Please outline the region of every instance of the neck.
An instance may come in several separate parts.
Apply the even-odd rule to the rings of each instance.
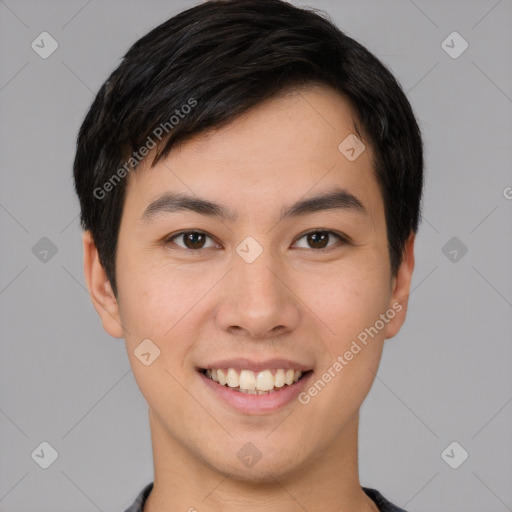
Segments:
[[[336,443],[323,453],[318,453],[308,459],[307,463],[301,464],[289,471],[270,470],[258,475],[257,480],[238,477],[213,467],[206,460],[200,460],[174,438],[150,411],[150,421],[153,450],[154,472],[154,485],[144,507],[144,512],[180,511],[221,512],[255,511],[262,512],[295,512],[300,509],[315,512],[325,511],[378,512],[378,508],[362,489],[359,482],[357,457],[358,415],[343,429]]]

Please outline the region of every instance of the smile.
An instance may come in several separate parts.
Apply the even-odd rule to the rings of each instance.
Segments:
[[[221,369],[202,369],[204,376],[221,385],[246,394],[269,394],[279,390],[284,387],[292,385],[300,380],[306,372],[292,369],[267,369],[257,372],[245,369],[239,370],[233,368]]]

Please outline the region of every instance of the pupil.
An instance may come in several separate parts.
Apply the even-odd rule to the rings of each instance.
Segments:
[[[203,234],[199,233],[188,233],[185,237],[187,247],[196,249],[201,247],[204,242],[204,238]],[[200,238],[203,237],[203,239],[198,242],[195,237],[202,239]]]
[[[310,233],[308,236],[308,242],[311,245],[316,248],[324,248],[326,245],[326,243],[322,243],[327,241],[328,237],[326,232],[313,232],[315,233]]]

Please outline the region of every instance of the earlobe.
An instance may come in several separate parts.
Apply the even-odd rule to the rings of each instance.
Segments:
[[[401,264],[394,279],[393,279],[391,300],[389,305],[396,313],[387,325],[386,334],[386,339],[394,337],[399,331],[405,320],[407,311],[410,288],[415,263],[414,254],[414,248],[415,234],[411,233],[405,245]]]
[[[104,269],[100,262],[98,252],[90,231],[85,231],[82,238],[83,244],[84,266],[84,273],[91,300],[96,310],[102,321],[104,330],[110,335],[116,338],[124,338],[124,330],[121,324],[118,304]]]

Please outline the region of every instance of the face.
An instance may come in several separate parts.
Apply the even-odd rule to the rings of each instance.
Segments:
[[[345,99],[329,88],[317,86],[271,99],[225,127],[191,139],[151,169],[145,164],[129,177],[118,242],[116,268],[118,295],[116,302],[99,267],[93,245],[86,246],[86,276],[105,329],[113,336],[124,337],[134,376],[149,406],[152,433],[160,432],[159,442],[206,468],[255,481],[270,474],[283,477],[322,460],[331,447],[341,447],[376,374],[385,338],[395,335],[404,321],[413,262],[413,236],[407,246],[404,261],[395,277],[391,278],[383,200],[374,175],[370,142],[358,137],[366,149],[354,160],[351,150],[339,145],[353,130],[353,112]],[[163,198],[166,194],[186,196],[197,202]],[[198,207],[200,201],[218,204]]]

